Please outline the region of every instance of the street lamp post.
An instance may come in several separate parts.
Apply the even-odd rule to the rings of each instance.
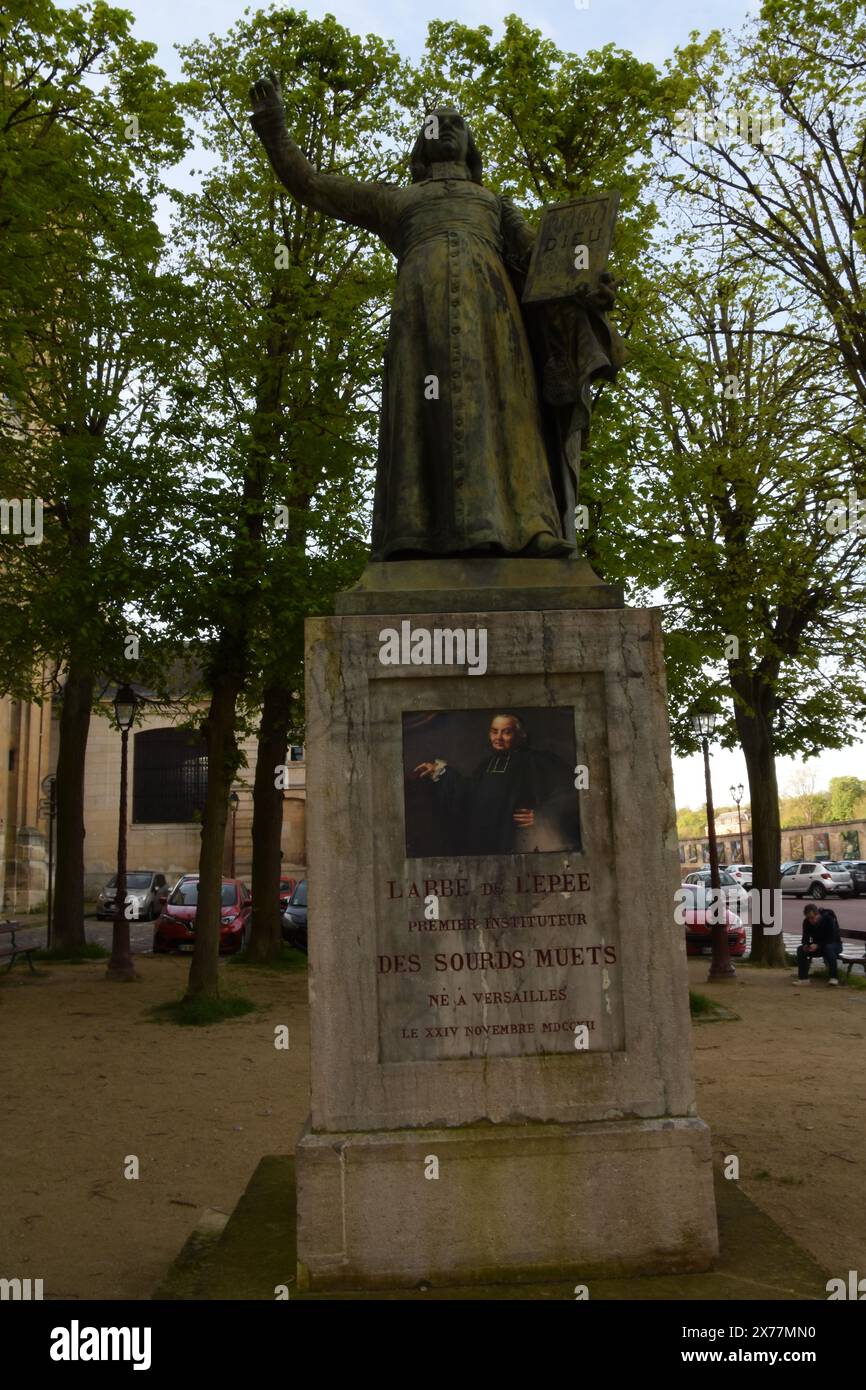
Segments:
[[[740,851],[740,864],[745,862],[740,805],[744,794],[744,788],[743,784],[738,784],[736,788],[732,785],[730,788],[730,793],[736,804],[738,817],[738,828]]]
[[[229,800],[231,808],[231,843],[230,866],[230,876],[233,880],[235,876],[236,856],[236,818],[239,805],[239,797],[237,791],[232,790],[230,794]]]
[[[131,956],[129,922],[126,913],[127,836],[126,832],[127,798],[128,737],[139,701],[131,687],[125,683],[117,692],[114,702],[116,723],[121,733],[120,795],[115,908],[112,938],[112,951],[106,972],[106,979],[123,982],[138,979]]]
[[[46,949],[50,951],[52,943],[53,909],[53,858],[54,824],[56,816],[56,776],[52,773],[43,779],[41,785],[47,803],[45,807],[48,817],[49,830],[48,843],[47,921],[46,938]]]
[[[714,920],[711,927],[712,947],[712,956],[708,980],[724,980],[734,978],[736,972],[730,960],[726,906],[722,902],[709,755],[709,741],[715,731],[717,716],[713,711],[699,711],[692,715],[692,725],[701,738],[704,761],[708,836],[709,842],[711,887],[714,899]]]

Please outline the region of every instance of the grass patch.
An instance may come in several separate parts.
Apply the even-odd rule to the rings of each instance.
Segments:
[[[740,1016],[724,1005],[704,995],[690,990],[689,995],[689,1006],[692,1019],[701,1022],[724,1021],[739,1021]]]
[[[203,1027],[241,1016],[257,1010],[258,1006],[250,1000],[238,995],[222,995],[217,997],[182,998],[153,1006],[146,1011],[152,1021],[172,1023],[182,1026]]]
[[[246,951],[237,953],[231,956],[228,961],[229,965],[241,965],[258,970],[300,972],[307,971],[307,955],[282,942],[280,956],[274,961],[261,962],[250,960]]]
[[[783,1185],[792,1186],[803,1186],[805,1183],[805,1178],[783,1175],[776,1176],[766,1169],[763,1169],[756,1172],[752,1177],[757,1180],[773,1181]]]
[[[96,942],[86,942],[83,946],[70,948],[58,947],[47,950],[43,948],[33,952],[33,959],[39,961],[46,961],[75,964],[90,960],[100,960],[109,958],[111,953],[108,949]]]

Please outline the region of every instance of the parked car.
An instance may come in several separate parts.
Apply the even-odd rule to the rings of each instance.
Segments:
[[[823,863],[811,861],[794,863],[785,868],[781,875],[781,891],[801,898],[805,895],[819,900],[831,894],[836,894],[841,897],[852,896],[854,891],[852,878],[848,870],[832,861]]]
[[[292,894],[299,881],[293,877],[281,877],[279,885],[279,900],[281,913],[285,912]]]
[[[168,892],[168,885],[165,874],[155,871],[136,870],[126,872],[126,903],[135,907],[134,919],[148,921],[157,918]],[[98,894],[96,915],[99,920],[113,920],[116,906],[117,876],[113,875]]]
[[[728,870],[720,867],[719,874],[719,880],[720,888],[723,892],[726,905],[737,911],[746,903],[746,890]],[[690,886],[696,889],[703,887],[707,895],[711,890],[711,870],[707,867],[700,870],[694,871],[685,877],[681,886],[685,888]]]
[[[283,939],[300,951],[307,953],[307,882],[304,878],[296,886],[283,913],[281,927]]]
[[[750,864],[733,864],[728,867],[728,871],[738,884],[738,885],[747,890],[751,889],[752,883],[752,876],[753,866]]]
[[[712,931],[716,911],[723,910],[728,937],[729,951],[731,956],[741,957],[745,954],[746,944],[746,930],[739,916],[728,907],[714,910],[711,904],[698,906],[698,885],[683,884],[683,888],[687,891],[691,887],[695,896],[695,907],[686,906],[683,911],[686,936],[686,950],[688,956],[710,955],[712,951]]]
[[[183,876],[169,896],[154,927],[153,950],[155,954],[174,951],[188,953],[194,949],[199,879],[198,874]],[[246,885],[238,879],[224,878],[222,882],[220,944],[220,953],[235,953],[244,949],[251,916],[251,896]]]
[[[849,872],[851,876],[854,896],[866,895],[866,860],[846,860],[841,862],[841,866]]]

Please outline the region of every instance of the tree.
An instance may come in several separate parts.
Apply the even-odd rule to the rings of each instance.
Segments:
[[[38,676],[45,660],[64,670],[57,776],[56,944],[68,948],[83,944],[83,778],[88,729],[98,674],[122,669],[130,601],[138,594],[147,539],[164,504],[157,403],[162,373],[171,372],[172,347],[165,344],[163,322],[174,296],[156,269],[160,238],[151,212],[163,167],[182,153],[183,137],[168,84],[150,61],[155,47],[130,38],[128,13],[99,4],[63,10],[45,0],[14,2],[0,30],[0,186],[4,237],[0,254],[0,381],[3,490],[44,510],[44,539],[37,545],[5,544],[0,579],[4,618],[0,638],[3,689],[40,700],[46,695]]]
[[[371,239],[296,207],[276,183],[248,120],[249,78],[274,68],[282,78],[293,130],[316,165],[366,178],[382,176],[389,166],[369,132],[388,130],[399,61],[382,40],[355,38],[330,18],[315,23],[291,11],[254,14],[222,39],[184,49],[188,106],[200,124],[204,149],[219,160],[197,194],[178,196],[174,238],[180,271],[193,290],[196,323],[191,361],[178,392],[177,445],[182,456],[208,458],[208,470],[190,481],[189,507],[197,517],[196,552],[163,595],[163,614],[176,627],[194,628],[206,639],[208,797],[203,820],[196,941],[187,994],[216,995],[222,859],[228,795],[239,761],[238,728],[260,708],[259,749],[255,778],[252,958],[269,959],[280,949],[278,882],[283,791],[279,778],[290,733],[301,730],[302,704],[291,694],[302,688],[303,614],[328,609],[334,590],[355,578],[362,564],[365,499],[376,442],[372,397],[377,385],[392,265]]]
[[[838,776],[830,779],[829,792],[828,819],[832,821],[845,821],[853,819],[855,807],[861,798],[866,796],[866,782],[854,776]]]
[[[707,834],[707,822],[706,803],[701,808],[694,810],[686,808],[677,811],[677,832],[679,838],[701,838]]]
[[[787,796],[780,803],[783,810],[783,818],[788,826],[818,824],[827,818],[828,806],[828,796],[817,789],[817,775],[812,768],[802,767],[790,777],[786,789]]]
[[[859,615],[864,593],[864,558],[855,534],[837,534],[825,525],[827,506],[849,476],[864,433],[857,406],[829,348],[818,349],[812,337],[785,332],[788,323],[808,321],[808,311],[767,278],[732,272],[722,248],[713,264],[708,249],[683,236],[666,279],[668,308],[658,323],[664,353],[656,352],[656,376],[627,377],[624,392],[642,433],[636,481],[651,530],[633,533],[626,557],[632,568],[664,589],[666,604],[666,645],[674,740],[683,753],[696,747],[689,716],[696,703],[709,697],[720,711],[731,702],[721,735],[723,743],[742,746],[749,774],[755,887],[771,890],[779,885],[780,829],[775,763],[777,753],[809,755],[829,746],[845,746],[864,711],[862,667],[866,658]],[[753,933],[753,958],[777,962],[783,957],[781,936],[766,936],[759,926]]]
[[[688,197],[697,227],[725,231],[733,264],[783,277],[813,302],[819,323],[809,329],[833,346],[862,409],[866,404],[866,306],[862,289],[866,265],[866,14],[859,0],[764,0],[760,14],[731,45],[715,31],[705,41],[694,40],[678,53],[677,69],[694,85],[697,100],[666,133],[666,144],[675,161],[670,174],[672,184]],[[862,451],[857,472],[865,476]]]

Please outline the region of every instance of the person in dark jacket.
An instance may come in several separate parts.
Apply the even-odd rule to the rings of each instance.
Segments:
[[[838,959],[844,950],[838,919],[832,909],[820,909],[811,903],[804,911],[802,943],[797,949],[798,977],[794,984],[805,984],[809,982],[808,978],[812,960],[817,956],[823,957],[829,976],[828,985],[839,984],[837,973]]]

